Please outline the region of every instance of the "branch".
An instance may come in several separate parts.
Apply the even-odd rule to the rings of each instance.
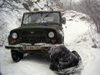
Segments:
[[[4,6],[5,0],[3,0],[3,2],[0,6],[0,8],[2,8],[3,4]]]

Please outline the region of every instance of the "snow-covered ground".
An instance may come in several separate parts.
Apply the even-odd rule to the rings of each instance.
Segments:
[[[49,68],[49,62],[43,58],[40,58],[36,57],[36,58],[32,56],[27,57],[20,61],[21,62],[15,63],[13,62],[10,55],[10,51],[9,51],[4,48],[0,48],[0,63],[2,75],[52,75],[50,74],[55,75],[54,72],[52,72]]]
[[[81,73],[81,75],[98,75],[100,74],[99,69],[99,65],[100,67],[99,63],[100,59],[99,56],[100,58],[99,54],[100,50],[99,52],[100,48],[100,43],[99,41],[100,35],[95,32],[95,26],[94,28],[93,23],[88,16],[85,15],[80,13],[73,13],[72,11],[72,13],[68,11],[68,14],[64,16],[68,17],[67,18],[67,27],[66,29],[66,25],[64,29],[65,35],[65,43],[66,47],[67,47],[72,50],[76,50],[81,56],[82,57],[83,69]],[[96,44],[98,47],[96,48],[91,47]],[[93,42],[93,38],[99,42],[97,43],[98,42]]]
[[[91,19],[86,15],[73,11],[66,11],[64,17],[65,15],[67,22],[66,20],[66,25],[63,25],[65,38],[65,43],[66,47],[70,49],[71,50],[76,50],[80,55],[82,59],[82,71],[77,75],[100,75],[100,70],[99,72],[100,67],[99,62],[100,64],[100,38],[100,34],[99,34],[95,32],[95,26]],[[14,63],[11,58],[10,54],[10,50],[5,49],[4,46],[2,48],[1,46],[8,43],[6,43],[7,36],[10,30],[19,26],[20,26],[21,17],[23,13],[27,11],[22,4],[26,2],[25,1],[27,2],[27,0],[16,0],[12,1],[10,0],[7,1],[13,4],[11,5],[14,5],[18,7],[18,9],[11,10],[10,8],[11,8],[9,4],[5,4],[2,9],[1,7],[0,10],[0,70],[2,74],[3,75],[56,75],[55,72],[54,72],[49,69],[49,65],[50,63],[48,60],[44,59],[46,57],[37,57],[32,55],[32,56],[25,57],[24,59],[17,63]],[[65,0],[61,0],[64,1],[65,5],[70,6],[69,10],[73,8],[75,10],[87,13],[89,9],[87,7],[88,3],[89,0],[66,0],[67,1],[67,5],[65,1]],[[100,3],[99,0],[90,0],[91,1],[95,4],[92,5],[92,12],[90,11],[92,13],[88,13],[90,17],[92,15],[94,18],[94,20],[96,16],[99,17],[99,3]],[[42,0],[37,4],[35,4],[29,7],[31,9],[29,10],[34,10],[34,8],[37,8],[41,10],[40,7],[44,8],[43,9],[43,10],[47,10],[49,8],[45,6],[46,2],[46,0]],[[84,1],[83,2],[81,6],[80,1]],[[0,5],[2,4],[1,2],[4,0],[1,0],[0,4]],[[19,1],[17,2],[19,3],[14,2],[15,1]],[[83,3],[86,1],[87,1],[87,3]],[[99,19],[95,20],[98,21],[99,21]],[[71,3],[71,1],[73,2],[75,3]],[[72,75],[76,75],[78,74],[74,74]],[[37,0],[33,0],[35,1],[37,1]],[[9,8],[7,8],[8,6]],[[96,10],[94,10],[95,8]],[[95,6],[96,5],[98,6]],[[86,8],[88,9],[85,9]]]
[[[71,50],[76,50],[80,55],[81,56],[83,65],[81,73],[78,74],[81,75],[100,75],[99,68],[100,70],[100,64],[99,66],[100,60],[100,55],[99,57],[100,51],[100,43],[99,41],[100,35],[97,34],[93,28],[96,28],[92,26],[94,25],[93,23],[89,17],[88,16],[81,13],[80,13],[73,11],[66,11],[64,17],[65,15],[67,22],[66,20],[66,25],[63,25],[65,38],[65,43],[66,47],[70,49]],[[50,62],[45,59],[43,58],[45,57],[35,57],[32,55],[33,56],[25,57],[24,59],[17,63],[14,63],[11,58],[10,54],[10,50],[5,49],[4,46],[2,47],[0,47],[0,70],[2,74],[3,75],[56,75],[55,72],[51,71],[49,68],[49,66]],[[91,47],[95,44],[97,45],[97,48],[95,48]],[[95,38],[96,42],[94,44],[92,38]],[[74,73],[73,75],[75,75]],[[92,28],[92,31],[91,29]]]

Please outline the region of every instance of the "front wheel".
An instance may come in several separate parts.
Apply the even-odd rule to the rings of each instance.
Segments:
[[[11,52],[12,60],[15,62],[19,62],[22,58],[23,60],[23,53],[19,52],[15,50],[11,50]]]

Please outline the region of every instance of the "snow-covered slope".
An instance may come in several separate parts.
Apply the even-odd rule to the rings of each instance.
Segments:
[[[99,56],[100,55],[98,55],[100,51],[99,52],[100,46],[100,39],[99,41],[100,35],[96,33],[95,28],[95,27],[92,21],[88,16],[81,13],[78,13],[74,11],[67,11],[65,16],[67,19],[66,24],[64,28],[65,36],[65,43],[66,47],[67,47],[72,50],[76,50],[81,56],[82,57],[83,69],[81,73],[81,75],[99,75],[100,73],[98,70],[100,65],[99,66],[98,61],[100,61]],[[95,48],[95,45],[97,45],[97,48]]]
[[[7,43],[6,38],[8,35],[9,31],[19,26],[20,26],[20,20],[19,20],[22,15],[23,12],[28,11],[24,9],[23,10],[17,9],[11,9],[15,6],[9,6],[9,4],[6,4],[6,1],[5,4],[1,7],[0,8],[0,36],[1,34],[0,39],[0,45],[4,45],[5,43],[6,41]],[[7,1],[13,4],[11,5],[15,4],[16,6],[23,7],[19,2],[19,4],[15,3],[13,2],[15,1],[11,1],[9,0]],[[3,0],[1,0],[1,1],[2,1]]]
[[[19,27],[21,24],[21,20],[24,12],[28,12],[31,11],[31,12],[38,9],[38,10],[42,11],[42,10],[46,11],[44,10],[50,10],[48,6],[46,6],[46,0],[0,0],[0,36],[1,34],[0,39],[0,46],[6,44],[7,40],[7,38],[5,37],[7,37],[9,32],[13,29]]]
[[[100,67],[99,62],[100,58],[99,53],[100,53],[99,49],[100,45],[99,39],[100,37],[93,29],[95,29],[95,27],[93,27],[93,23],[89,17],[88,16],[81,13],[80,13],[73,11],[66,11],[64,17],[65,15],[67,22],[66,20],[66,25],[63,25],[65,38],[65,43],[66,47],[70,49],[71,50],[75,50],[79,53],[82,58],[82,61],[83,65],[81,73],[78,74],[78,75],[99,75],[100,74],[98,70],[99,70],[99,65]],[[2,74],[3,75],[57,75],[54,72],[49,69],[49,64],[51,63],[45,59],[44,58],[46,57],[38,57],[30,56],[25,58],[19,62],[17,63],[12,62],[10,54],[10,51],[4,48],[4,46],[2,47],[0,47],[0,66]],[[97,47],[98,48],[93,48],[96,43]],[[93,41],[93,38],[95,38],[95,41]],[[76,73],[72,75],[77,75]],[[91,33],[91,29],[92,27],[92,32]]]
[[[95,24],[97,27],[97,31],[100,32],[100,0],[59,0],[65,5],[63,5],[65,10],[72,10],[84,13],[90,16],[95,23]]]

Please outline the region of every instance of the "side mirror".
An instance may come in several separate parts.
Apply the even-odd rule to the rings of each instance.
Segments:
[[[64,16],[61,21],[63,23],[61,24],[66,24],[66,18]]]

